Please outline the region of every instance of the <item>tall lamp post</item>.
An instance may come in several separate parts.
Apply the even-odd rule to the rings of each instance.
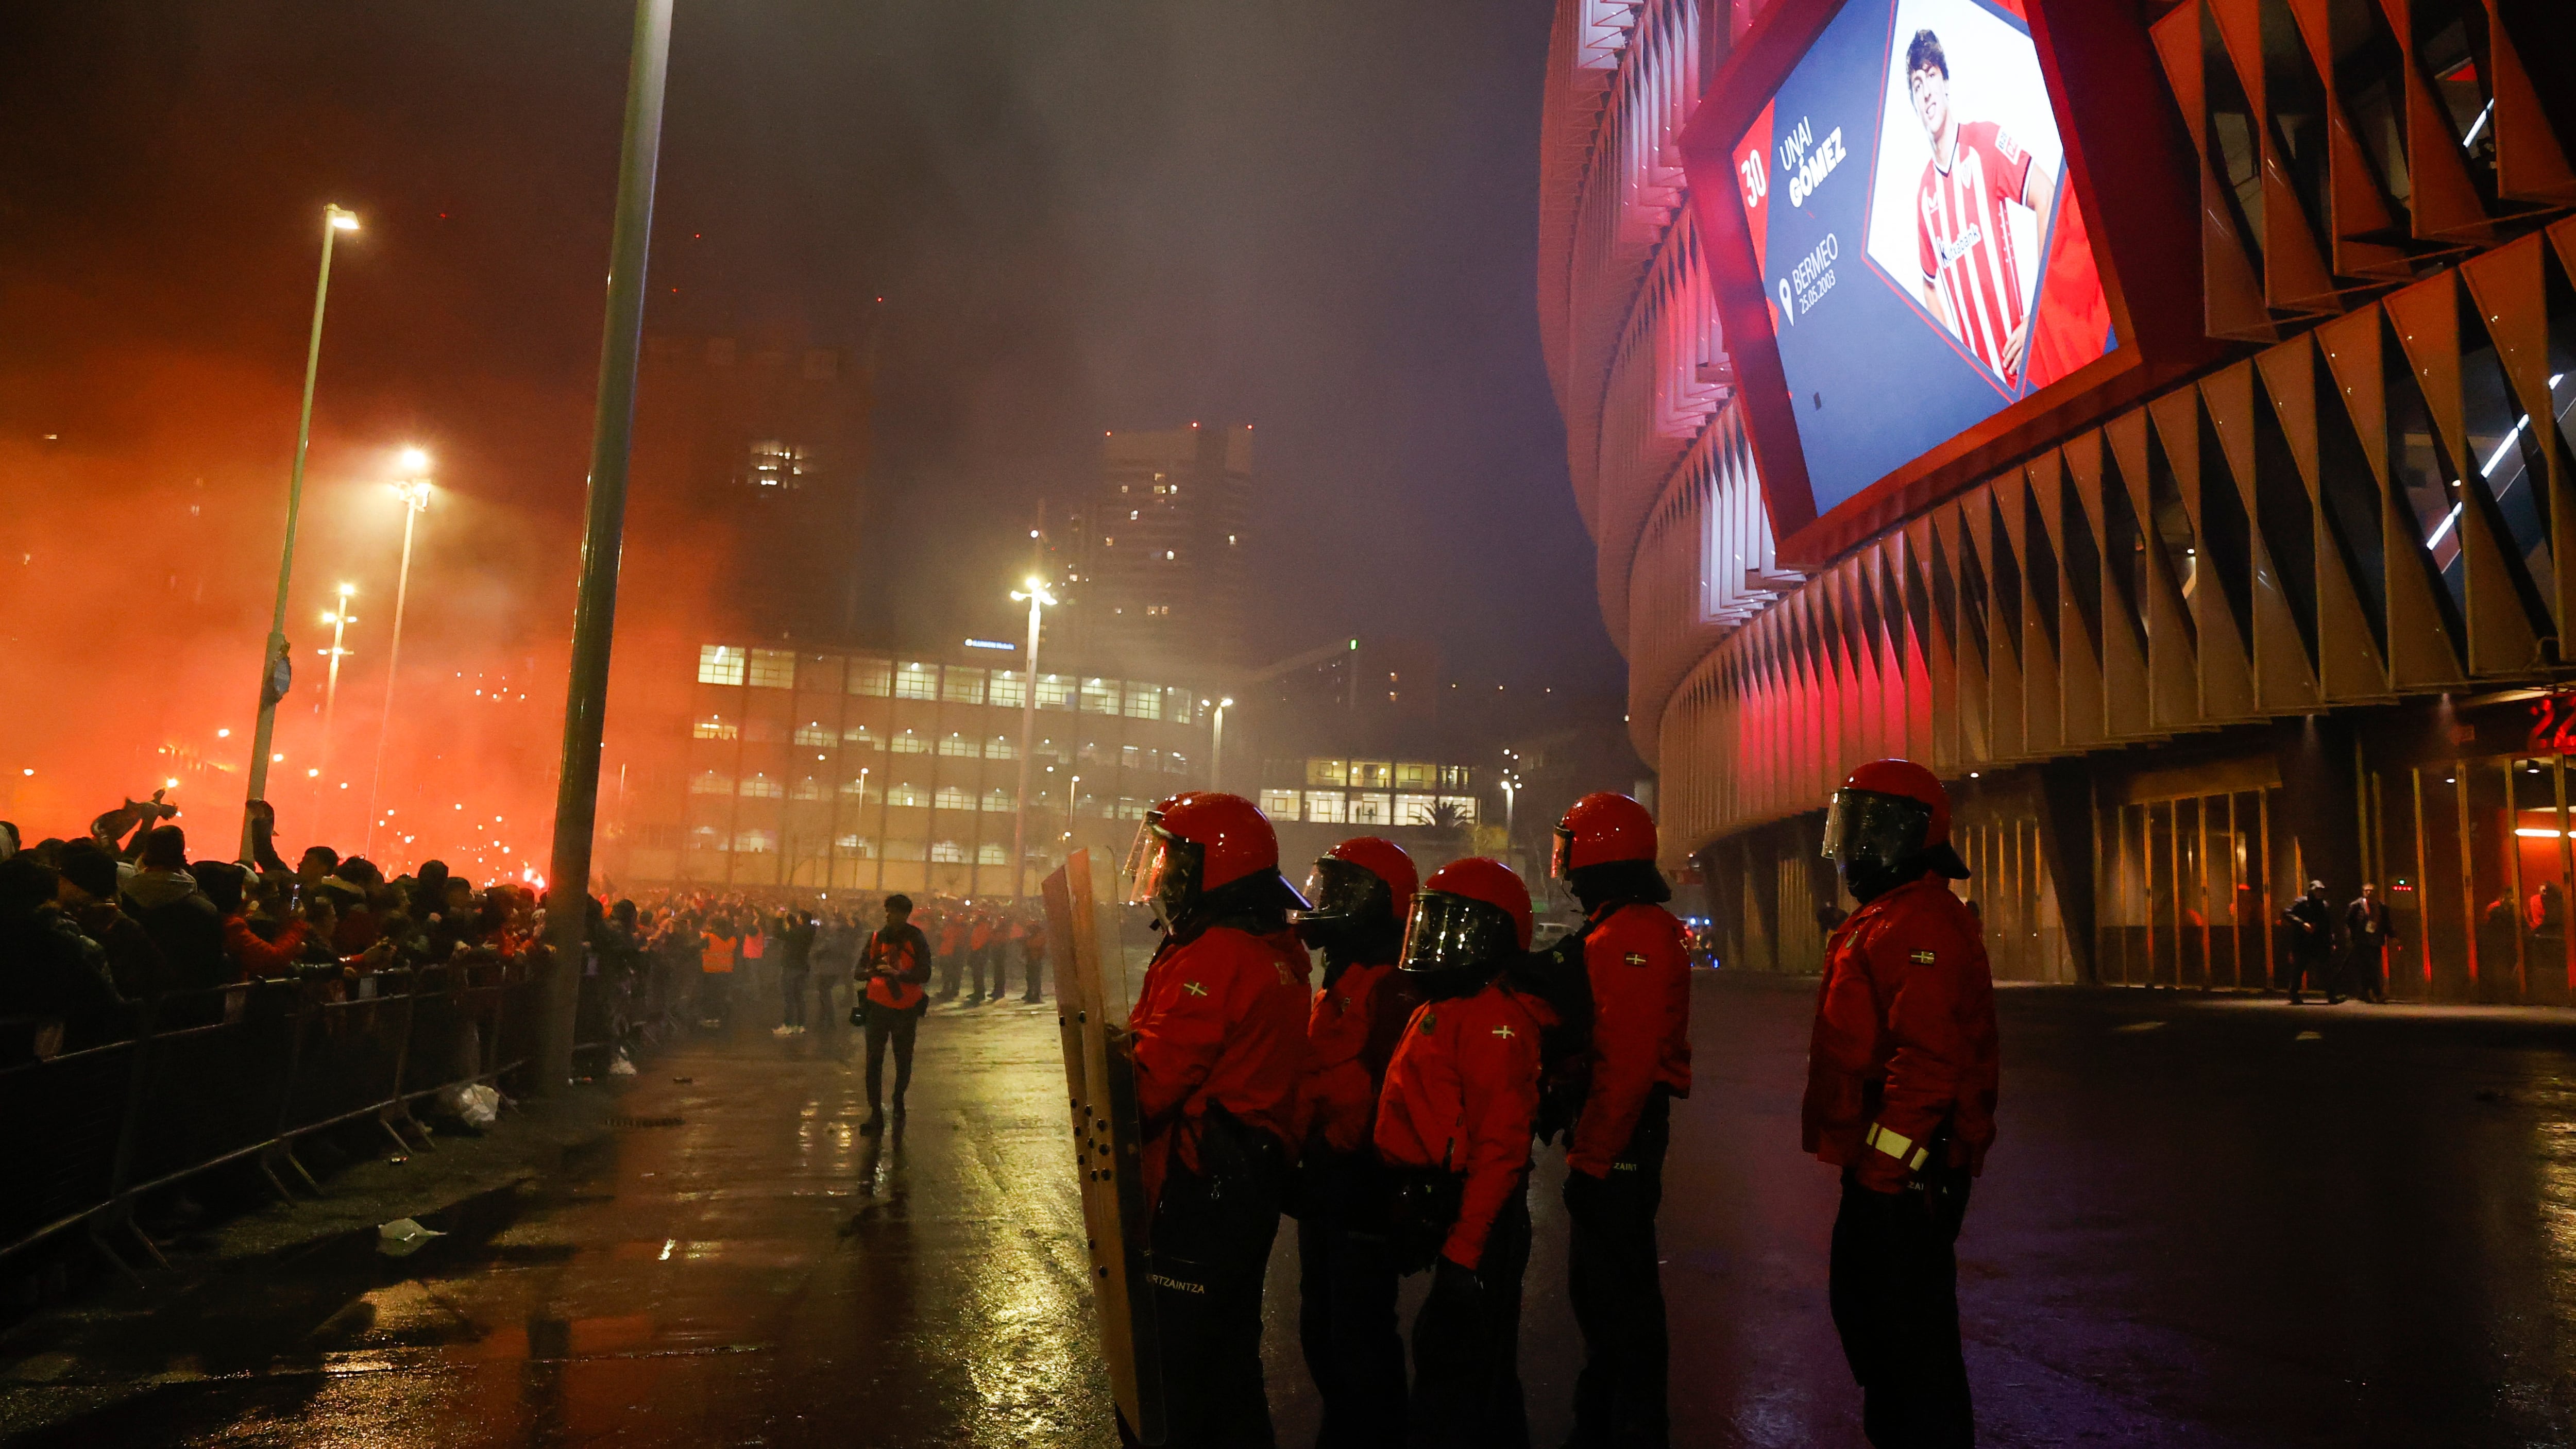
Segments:
[[[1210,789],[1223,790],[1221,774],[1223,731],[1225,712],[1235,702],[1229,697],[1219,698],[1214,707],[1210,772]],[[1208,702],[1201,700],[1203,707]]]
[[[429,504],[433,488],[426,474],[429,462],[426,453],[417,448],[406,448],[400,458],[410,478],[390,485],[404,506],[404,528],[395,609],[388,651],[385,691],[369,791],[365,851],[372,858],[372,836],[378,820],[377,809],[385,747],[394,705],[397,673],[416,520]]]
[[[1028,798],[1030,793],[1037,666],[1041,632],[1041,607],[1057,604],[1042,580],[1033,575],[1027,579],[1025,591],[1012,591],[1010,598],[1028,603],[1027,647],[1022,728],[1019,744],[1018,782],[1015,797],[1014,838],[1012,856],[1014,905],[1023,899],[1026,864]]]
[[[327,789],[337,685],[342,659],[350,652],[344,648],[345,627],[357,621],[349,612],[349,602],[355,591],[354,585],[344,582],[336,586],[336,606],[322,616],[322,621],[332,626],[332,640],[328,649],[318,650],[328,658],[322,729],[317,766],[310,772],[316,783],[311,828],[314,839],[325,838],[322,826],[322,802]]]
[[[325,231],[308,347],[279,576],[271,628],[263,655],[259,700],[247,780],[246,804],[240,839],[240,858],[246,862],[253,860],[250,803],[265,798],[272,750],[276,707],[289,686],[291,667],[285,624],[324,315],[335,238],[339,232],[359,229],[357,215],[330,203],[324,207]]]

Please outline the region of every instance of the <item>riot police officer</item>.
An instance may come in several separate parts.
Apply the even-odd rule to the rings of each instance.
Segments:
[[[1568,1138],[1564,1200],[1570,1222],[1569,1295],[1586,1350],[1577,1381],[1573,1445],[1659,1448],[1669,1440],[1667,1397],[1668,1343],[1656,1231],[1671,1101],[1690,1092],[1689,938],[1681,922],[1662,906],[1672,893],[1657,867],[1657,828],[1646,808],[1629,796],[1601,791],[1578,800],[1558,822],[1551,874],[1568,885],[1585,912],[1579,953],[1590,1001],[1590,1033],[1578,1058],[1581,1105]]]
[[[1303,1145],[1299,1174],[1300,1335],[1306,1361],[1323,1403],[1318,1449],[1354,1449],[1401,1444],[1407,1379],[1396,1306],[1399,1273],[1386,1241],[1387,1177],[1371,1142],[1383,1076],[1416,998],[1395,967],[1418,881],[1415,866],[1402,848],[1380,837],[1359,837],[1339,843],[1316,862],[1306,890],[1314,905],[1298,919],[1299,937],[1322,954],[1322,975],[1309,1015],[1307,1064],[1299,1102],[1299,1135]]]
[[[1141,1175],[1148,1211],[1151,1275],[1170,1446],[1270,1446],[1273,1440],[1260,1362],[1261,1291],[1293,1148],[1295,1105],[1305,1058],[1308,960],[1287,919],[1307,904],[1279,873],[1276,833],[1256,806],[1230,793],[1190,792],[1168,798],[1148,812],[1131,869],[1131,904],[1149,904],[1166,934],[1147,971],[1127,1029],[1143,1143]]]
[[[1539,1096],[1539,1036],[1554,1014],[1502,974],[1528,948],[1533,924],[1527,890],[1507,865],[1469,857],[1444,866],[1421,885],[1408,926],[1401,968],[1423,994],[1387,1069],[1373,1141],[1396,1180],[1391,1237],[1404,1271],[1432,1271],[1431,1290],[1413,1325],[1414,1371],[1408,1443],[1520,1449],[1529,1439],[1516,1355],[1523,1277],[1531,1244],[1526,1189]]]
[[[1947,885],[1969,874],[1950,844],[1947,794],[1931,772],[1908,760],[1880,760],[1855,769],[1831,801],[1823,845],[1859,906],[1829,941],[1812,1039],[1802,1124],[1804,1149],[1842,1171],[1841,1205],[1831,1236],[1831,1311],[1864,1402],[1863,1431],[1878,1449],[1970,1445],[1975,1432],[1958,1326],[1955,1249],[1972,1181],[1993,1142],[1998,1063],[1991,979],[1980,924]]]

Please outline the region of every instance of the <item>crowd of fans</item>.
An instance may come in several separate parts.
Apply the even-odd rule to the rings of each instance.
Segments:
[[[100,815],[83,836],[24,843],[17,825],[0,820],[0,1019],[45,1023],[41,1056],[118,1039],[136,1030],[147,1002],[163,1028],[221,1013],[220,988],[253,981],[291,979],[336,996],[367,974],[442,964],[545,963],[544,896],[520,883],[475,883],[434,860],[391,880],[368,859],[312,844],[290,866],[276,849],[274,812],[254,801],[249,862],[197,855],[158,794]],[[618,1039],[659,1020],[728,1028],[740,1009],[777,993],[780,1035],[798,1035],[848,1002],[852,971],[884,904],[874,893],[829,899],[826,911],[705,890],[664,892],[604,908],[594,899],[581,1038]],[[1045,936],[1038,909],[929,895],[913,917],[932,947],[942,1001],[995,1002],[1016,969],[1027,1001],[1039,1000]]]

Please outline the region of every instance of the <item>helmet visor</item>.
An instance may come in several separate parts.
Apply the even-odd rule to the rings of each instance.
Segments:
[[[1132,843],[1124,873],[1127,884],[1125,904],[1151,906],[1166,925],[1174,924],[1197,894],[1203,851],[1199,845],[1163,830],[1159,814],[1149,814]]]
[[[1549,872],[1551,879],[1569,880],[1573,867],[1572,859],[1574,840],[1573,832],[1560,826],[1554,833]]]
[[[1328,857],[1318,860],[1309,876],[1304,894],[1312,904],[1298,919],[1305,921],[1352,920],[1373,917],[1380,912],[1393,916],[1392,891],[1376,873],[1346,861]]]
[[[1403,970],[1421,972],[1446,972],[1463,968],[1496,966],[1519,952],[1517,925],[1506,911],[1485,902],[1440,892],[1418,893],[1407,927],[1402,957]]]
[[[1922,850],[1931,825],[1931,807],[1919,801],[1878,792],[1845,788],[1836,792],[1831,802],[1824,832],[1822,855],[1842,865],[1863,860],[1891,867]]]

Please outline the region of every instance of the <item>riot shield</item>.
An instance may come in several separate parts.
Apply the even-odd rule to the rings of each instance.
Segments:
[[[1096,912],[1088,850],[1077,850],[1044,883],[1050,949],[1069,1092],[1093,1292],[1103,1354],[1117,1407],[1133,1434],[1147,1446],[1164,1442],[1166,1425],[1155,1312],[1147,1277],[1147,1224],[1141,1168],[1141,1139],[1132,1064],[1124,1042],[1112,1042],[1096,932]]]

